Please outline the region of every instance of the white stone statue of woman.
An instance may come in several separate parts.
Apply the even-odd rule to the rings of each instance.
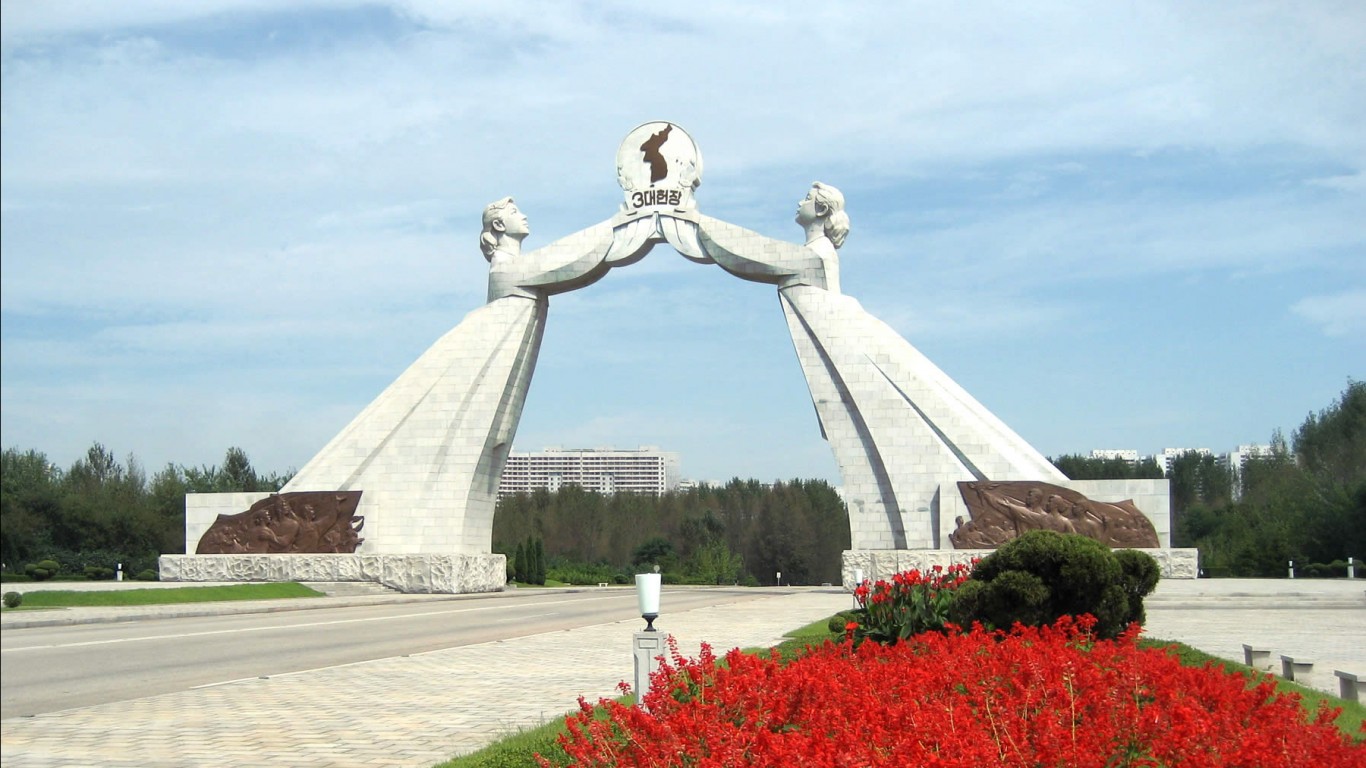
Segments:
[[[602,278],[613,265],[605,259],[613,238],[611,221],[604,222],[561,239],[540,249],[524,254],[521,242],[530,234],[527,219],[510,196],[488,204],[483,213],[479,247],[490,264],[488,298],[489,303],[508,296],[537,299],[587,286]]]
[[[842,246],[850,230],[850,219],[844,208],[844,196],[837,188],[815,181],[807,195],[798,204],[795,220],[803,229],[806,236],[805,246],[818,254],[822,262],[826,290],[835,293],[840,293],[838,249]]]
[[[372,540],[383,541],[386,553],[483,554],[489,552],[498,479],[515,435],[544,331],[549,296],[589,285],[604,276],[614,264],[606,259],[614,238],[610,220],[528,253],[521,248],[530,231],[527,219],[509,196],[485,207],[479,246],[489,264],[487,304],[471,312],[419,358],[299,472],[283,490],[362,490],[359,513],[365,516]]]
[[[841,470],[845,499],[849,502],[853,550],[938,548],[953,526],[940,520],[940,484],[953,489],[952,481],[1000,478],[1061,479],[1061,474],[1043,457],[891,328],[864,309],[856,299],[841,294],[838,253],[851,228],[842,193],[834,187],[816,181],[797,206],[796,221],[806,235],[803,246],[781,241],[699,214],[696,218],[697,239],[708,259],[743,279],[775,285],[820,423]]]

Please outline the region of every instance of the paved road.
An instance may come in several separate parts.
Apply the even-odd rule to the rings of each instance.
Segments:
[[[607,623],[302,672],[252,678],[105,704],[0,721],[0,750],[5,768],[68,768],[76,766],[124,766],[180,768],[396,766],[424,768],[482,746],[504,734],[550,720],[575,707],[577,697],[615,696],[617,682],[631,677],[630,636],[642,626],[632,604],[629,617]],[[719,604],[684,611],[679,596],[667,591],[659,627],[677,639],[682,653],[693,656],[704,639],[718,648],[767,646],[779,641],[783,632],[827,616],[849,605],[849,596],[834,589],[718,591]],[[22,617],[5,615],[5,637],[15,631],[9,622]]]
[[[9,630],[0,635],[0,717],[9,718],[138,698],[231,681],[418,654],[612,622],[632,617],[636,610],[634,589],[612,588],[574,593],[536,591],[504,594],[497,599],[450,599],[428,602],[372,605],[271,613],[196,617]],[[669,590],[663,599],[671,612],[756,599],[773,591],[719,590]]]

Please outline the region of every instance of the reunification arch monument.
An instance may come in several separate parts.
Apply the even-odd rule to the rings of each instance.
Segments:
[[[853,545],[843,560],[847,585],[856,569],[873,578],[909,567],[962,562],[1032,527],[1084,533],[1115,545],[1152,548],[1169,576],[1195,575],[1193,550],[1170,550],[1166,481],[1073,482],[891,328],[840,291],[838,251],[850,229],[840,191],[818,181],[797,205],[796,220],[804,235],[801,244],[777,240],[700,213],[695,196],[704,166],[694,140],[675,123],[649,122],[630,131],[617,153],[617,174],[625,202],[611,218],[535,250],[523,250],[529,222],[510,197],[494,202],[483,212],[480,248],[489,263],[487,304],[471,312],[420,357],[305,465],[278,494],[195,494],[187,497],[186,555],[161,558],[162,580],[371,580],[414,592],[477,592],[503,588],[506,558],[490,553],[498,482],[518,425],[537,360],[552,295],[592,285],[613,269],[634,264],[662,242],[696,263],[716,266],[739,278],[775,286],[821,427],[841,470]],[[1091,502],[1090,495],[1123,496],[1123,503]]]

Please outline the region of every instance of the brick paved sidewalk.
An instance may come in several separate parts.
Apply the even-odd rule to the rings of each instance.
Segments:
[[[5,768],[136,766],[173,768],[397,766],[428,768],[455,755],[468,753],[518,729],[540,724],[575,708],[578,697],[616,696],[616,684],[632,675],[631,637],[642,625],[637,619],[592,627],[260,679],[245,680],[169,694],[0,722],[0,748]],[[782,634],[850,606],[848,594],[823,589],[667,615],[659,628],[676,636],[685,655],[695,655],[702,639],[710,641],[719,653],[732,647],[768,646],[780,642]]]

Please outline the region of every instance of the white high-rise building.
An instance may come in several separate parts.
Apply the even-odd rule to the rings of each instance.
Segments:
[[[1232,489],[1235,500],[1242,498],[1243,482],[1243,473],[1249,460],[1271,457],[1273,453],[1272,446],[1264,444],[1247,444],[1237,446],[1237,448],[1224,456],[1232,477]]]
[[[656,447],[642,447],[638,449],[591,448],[577,449],[547,448],[538,452],[510,453],[500,480],[498,498],[517,493],[528,493],[541,488],[554,492],[564,485],[570,484],[603,494],[622,493],[644,493],[660,495],[678,486],[679,457],[677,453],[663,451]]]
[[[1121,459],[1135,465],[1139,460],[1139,452],[1135,449],[1095,449],[1090,452],[1090,458],[1095,459],[1110,460]]]
[[[1207,448],[1164,448],[1162,452],[1153,457],[1162,468],[1164,474],[1170,475],[1172,466],[1172,461],[1179,456],[1189,452],[1193,452],[1203,456],[1209,456],[1213,453]]]

